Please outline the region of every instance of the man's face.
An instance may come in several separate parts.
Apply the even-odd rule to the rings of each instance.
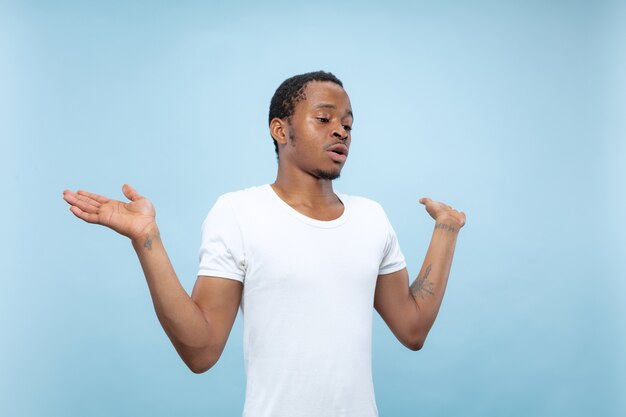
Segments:
[[[286,127],[288,142],[282,147],[280,157],[281,163],[287,163],[319,179],[334,179],[338,178],[347,158],[351,139],[350,131],[353,123],[353,117],[349,97],[343,88],[332,82],[314,82],[308,83],[305,87],[305,98],[298,103]]]

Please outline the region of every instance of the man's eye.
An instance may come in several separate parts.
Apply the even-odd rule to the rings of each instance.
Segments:
[[[348,125],[345,125],[343,126],[345,131],[350,132],[352,129],[352,127]]]
[[[320,122],[324,123],[328,123],[329,121],[329,119],[324,117],[319,117],[317,118]]]

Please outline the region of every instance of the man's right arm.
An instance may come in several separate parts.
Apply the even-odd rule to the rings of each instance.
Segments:
[[[145,275],[153,302],[156,314],[163,328],[183,361],[195,373],[205,372],[215,364],[222,353],[236,317],[242,294],[242,283],[235,280],[212,277],[199,276],[194,287],[192,298],[187,294],[177,277],[162,242],[155,223],[154,228],[149,228],[141,238],[132,241]]]
[[[155,221],[155,210],[149,200],[138,194],[130,185],[125,185],[122,190],[130,202],[126,203],[84,191],[73,192],[68,190],[64,191],[64,198],[70,205],[72,213],[86,222],[105,226],[125,236],[129,237],[138,256],[145,275],[158,319],[182,359],[194,373],[200,373],[210,369],[218,360],[223,350],[237,314],[243,287],[239,281],[210,277],[198,277],[192,296],[187,294],[177,277],[161,240],[158,228]]]

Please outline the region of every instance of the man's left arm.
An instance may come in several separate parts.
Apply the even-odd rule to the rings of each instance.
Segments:
[[[414,282],[409,286],[407,268],[393,273],[379,276],[377,282],[374,302],[374,306],[399,341],[412,350],[418,350],[422,347],[439,311],[448,280],[459,230],[465,225],[466,218],[465,214],[443,203],[434,201],[423,197],[419,202],[425,205],[426,210],[435,221],[434,230],[426,256],[420,272]]]

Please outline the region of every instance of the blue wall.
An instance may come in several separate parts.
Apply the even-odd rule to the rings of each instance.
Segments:
[[[228,6],[201,2],[4,2],[0,6],[0,179],[2,187],[0,257],[0,416],[236,416],[241,414],[245,389],[240,317],[218,366],[200,377],[186,370],[158,324],[140,268],[129,242],[111,231],[77,221],[61,198],[62,190],[82,188],[121,199],[121,185],[127,181],[155,203],[163,239],[183,285],[190,291],[196,278],[200,223],[220,193],[273,181],[276,165],[266,120],[270,96],[282,80],[296,73],[320,69],[330,70],[343,79],[355,112],[352,153],[336,189],[373,198],[383,203],[400,239],[412,276],[419,271],[433,224],[417,201],[421,195],[443,200],[467,212],[469,222],[462,232],[443,309],[423,351],[414,353],[401,346],[377,315],[374,326],[373,367],[380,416],[621,416],[626,414],[626,293],[624,256],[626,159],[626,38],[624,5],[605,1],[507,2],[390,2],[378,4],[319,2],[299,7],[290,2],[231,2]]]

